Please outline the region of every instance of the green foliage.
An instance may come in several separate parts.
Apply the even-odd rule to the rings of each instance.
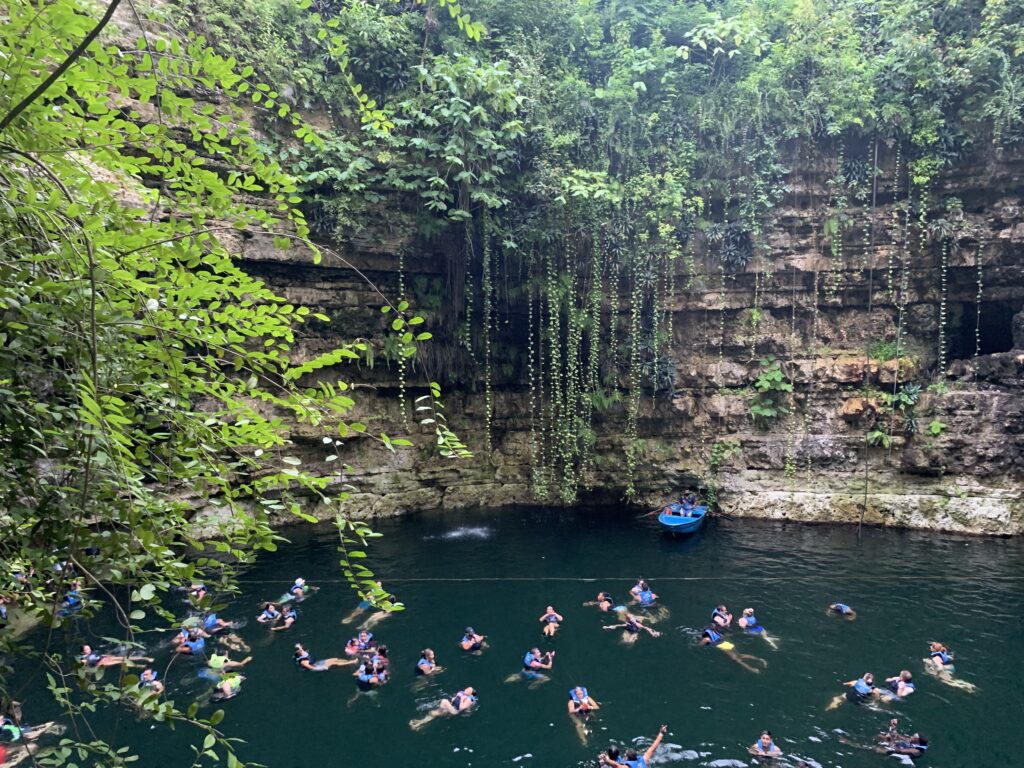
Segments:
[[[866,439],[869,445],[876,446],[880,446],[887,449],[891,446],[891,436],[883,430],[878,429],[874,429],[867,434]]]
[[[882,340],[875,340],[869,347],[868,351],[869,357],[883,362],[895,359],[898,355],[896,343],[894,341]]]
[[[948,425],[938,419],[934,419],[928,424],[927,429],[928,434],[934,437],[941,436],[947,427]]]
[[[310,521],[306,500],[337,510],[343,571],[354,587],[378,598],[363,548],[374,533],[344,516],[347,467],[315,472],[296,452],[287,435],[295,425],[321,439],[324,465],[332,466],[345,439],[371,439],[388,449],[412,444],[349,418],[354,404],[349,384],[335,377],[337,367],[364,354],[367,342],[355,339],[305,362],[292,362],[305,325],[330,318],[289,302],[240,268],[237,251],[245,240],[302,249],[314,263],[337,256],[310,243],[296,180],[265,152],[245,117],[250,109],[269,116],[299,144],[322,148],[322,141],[271,85],[253,79],[253,70],[212,51],[201,38],[168,37],[163,27],[141,18],[135,41],[103,30],[119,3],[102,8],[76,0],[56,0],[43,5],[14,4],[0,30],[0,47],[7,55],[0,93],[0,413],[0,552],[3,562],[40,577],[18,592],[18,609],[58,630],[71,623],[54,612],[71,585],[64,570],[48,581],[55,557],[68,560],[90,590],[82,617],[106,608],[116,613],[130,646],[145,618],[167,625],[179,619],[161,603],[168,591],[195,580],[231,591],[237,567],[280,542],[269,525],[272,513]],[[130,699],[160,722],[188,724],[199,731],[196,760],[238,765],[231,739],[218,727],[224,711],[200,718],[196,704],[182,711],[170,700],[140,694],[135,676],[99,681],[64,655],[60,632],[38,647],[23,646],[7,634],[0,636],[2,654],[25,658],[46,670],[50,690],[82,736],[37,756],[47,764],[125,765],[138,757],[84,735],[94,732],[87,721],[98,704]],[[437,452],[452,459],[469,453],[441,416],[440,387],[432,383],[422,399]],[[385,307],[406,357],[430,337],[407,304]],[[0,669],[0,698],[8,699],[8,668]]]
[[[789,411],[785,406],[787,395],[793,391],[793,386],[783,371],[780,363],[772,356],[759,361],[760,370],[754,385],[756,392],[750,400],[749,411],[756,423],[763,426],[769,423],[777,417]]]

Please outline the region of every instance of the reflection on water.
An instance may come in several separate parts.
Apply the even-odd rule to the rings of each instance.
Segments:
[[[339,625],[358,600],[336,572],[336,536],[329,531],[289,530],[293,544],[251,566],[243,578],[244,592],[219,613],[227,619],[256,616],[260,601],[280,595],[298,574],[323,588],[305,603],[292,631],[272,633],[254,621],[238,632],[253,649],[243,693],[226,704],[225,729],[247,741],[241,756],[277,768],[362,765],[411,766],[590,766],[607,743],[647,745],[663,721],[671,734],[656,756],[657,765],[744,766],[754,764],[746,749],[768,727],[783,750],[798,755],[781,764],[849,768],[896,765],[897,761],[838,741],[839,733],[866,745],[897,716],[904,731],[921,730],[932,742],[925,764],[939,768],[978,765],[977,754],[993,765],[1021,765],[1016,733],[1024,703],[1021,687],[1024,545],[1018,540],[990,540],[922,533],[867,530],[859,541],[854,528],[713,520],[695,537],[662,536],[653,520],[594,512],[554,512],[528,509],[417,516],[378,524],[385,536],[371,551],[372,566],[408,608],[372,628],[391,651],[392,683],[359,697],[349,667],[316,674],[299,670],[292,661],[292,644],[300,640],[319,658],[338,655],[358,624]],[[619,631],[601,631],[615,618],[581,604],[606,589],[622,602],[639,575],[647,578],[671,614],[655,625],[663,634],[623,645]],[[763,657],[768,667],[753,675],[720,650],[695,645],[713,606],[724,602],[737,618],[749,606],[779,646],[733,631],[736,652]],[[871,671],[880,679],[910,669],[918,686],[913,697],[869,708],[845,703],[833,712],[825,707],[846,681]],[[118,735],[147,750],[144,766],[176,766],[192,763],[183,736],[121,721]],[[958,677],[979,686],[973,695],[925,674],[922,660],[932,639],[943,641],[956,653]],[[414,733],[408,722],[466,685],[476,687],[481,702],[469,715],[436,719]],[[549,682],[536,686],[503,684],[532,646],[558,651]],[[585,746],[565,710],[569,687],[584,684],[602,707],[588,722],[589,742]],[[444,671],[434,679],[415,679],[412,667],[425,647],[433,648]],[[490,647],[481,655],[466,655],[456,647],[466,625],[487,636]],[[545,640],[538,620],[548,604],[565,617],[556,637]],[[179,660],[165,675],[172,695],[185,696],[180,685],[190,665]],[[859,611],[855,622],[827,616],[825,607],[840,600]],[[108,627],[82,626],[85,636],[100,635]]]

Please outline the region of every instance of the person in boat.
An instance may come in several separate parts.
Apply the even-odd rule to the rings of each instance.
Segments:
[[[161,695],[165,689],[164,684],[159,680],[157,671],[151,668],[146,668],[140,675],[138,686],[141,692],[156,695]]]
[[[415,667],[415,673],[420,676],[429,676],[441,672],[443,668],[436,663],[435,657],[435,653],[431,648],[427,648],[421,651],[420,658]]]
[[[523,666],[520,674],[527,679],[539,682],[545,681],[549,678],[542,672],[549,671],[553,668],[553,660],[555,656],[555,651],[549,651],[542,654],[538,648],[534,647],[524,655]]]
[[[373,638],[373,633],[362,629],[354,638],[350,639],[346,645],[345,652],[347,656],[354,656],[372,653],[378,643]]]
[[[912,694],[915,692],[915,685],[912,680],[912,673],[908,670],[902,670],[899,675],[886,678],[885,682],[888,689],[898,697],[903,698]]]
[[[273,623],[278,621],[281,617],[281,613],[276,604],[272,602],[264,602],[262,613],[255,619],[261,623]]]
[[[606,630],[623,629],[623,642],[635,642],[641,631],[645,631],[653,637],[660,637],[661,633],[643,624],[642,620],[634,615],[627,612],[623,617],[623,622],[603,627]]]
[[[356,618],[374,605],[372,591],[368,591],[359,593],[360,601],[355,609],[340,622],[343,624],[349,624],[355,621]],[[383,590],[382,581],[375,581],[375,590]]]
[[[639,755],[635,749],[631,748],[627,749],[621,761],[613,759],[603,753],[600,757],[602,765],[617,768],[647,768],[652,765],[653,758],[667,731],[667,725],[662,725],[656,737],[643,755]]]
[[[768,664],[766,660],[751,654],[746,654],[736,651],[735,646],[732,642],[727,640],[719,628],[709,625],[703,630],[699,644],[703,646],[712,646],[722,651],[732,659],[750,672],[759,673],[759,669],[746,662],[756,662],[767,668]]]
[[[140,662],[153,663],[153,658],[142,656],[132,657],[117,655],[104,654],[94,651],[90,645],[85,644],[81,646],[79,658],[80,662],[86,667],[93,668],[122,665],[127,666],[134,666],[136,662]]]
[[[878,696],[879,692],[874,684],[874,678],[873,673],[867,672],[860,678],[842,683],[849,688],[845,693],[839,695],[833,698],[827,708],[829,710],[837,708],[841,704],[844,699],[853,703],[859,704],[867,701],[873,697]]]
[[[759,622],[755,614],[754,609],[748,607],[743,610],[741,618],[738,621],[738,626],[744,630],[746,634],[758,635],[764,639],[773,649],[777,648],[777,644],[768,634],[764,628]]]
[[[356,660],[348,659],[342,659],[334,657],[317,660],[310,653],[301,643],[296,643],[294,647],[294,661],[302,668],[311,671],[324,671],[333,667],[354,664]]]
[[[781,757],[785,753],[774,743],[772,735],[770,731],[764,730],[757,741],[749,748],[749,752],[754,756]]]
[[[466,627],[464,631],[464,635],[460,642],[460,647],[465,651],[478,653],[488,646],[485,640],[486,636],[479,634],[471,627]]]
[[[849,620],[854,620],[857,616],[856,611],[848,605],[840,602],[829,604],[826,613],[830,615],[837,615],[842,616]]]
[[[733,618],[733,614],[729,613],[727,608],[724,604],[716,607],[711,614],[711,620],[713,625],[721,631],[730,629]]]
[[[290,604],[285,604],[282,607],[280,616],[276,625],[271,627],[271,631],[280,631],[290,629],[297,619],[298,616],[296,608]]]
[[[575,715],[583,716],[600,708],[598,702],[590,696],[586,688],[581,686],[576,686],[570,690],[570,698],[568,702],[568,714]]]
[[[442,699],[436,708],[432,710],[422,718],[410,721],[410,727],[414,730],[418,730],[437,717],[446,716],[455,716],[468,710],[476,704],[478,699],[475,689],[471,687],[465,687],[449,699]]]
[[[176,647],[174,652],[188,655],[197,656],[204,653],[205,649],[205,640],[208,635],[196,628],[190,628],[187,635]]]
[[[634,601],[640,604],[641,608],[649,608],[654,606],[657,599],[658,595],[654,593],[646,581],[641,581],[639,592],[634,594]]]
[[[538,620],[543,623],[543,634],[547,637],[553,637],[557,631],[563,618],[562,615],[558,614],[549,604],[546,609],[545,613]]]

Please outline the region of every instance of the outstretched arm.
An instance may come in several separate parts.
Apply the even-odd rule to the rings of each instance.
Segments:
[[[654,741],[644,754],[644,759],[646,763],[650,764],[657,749],[660,745],[667,730],[667,724],[663,724],[660,729]]]

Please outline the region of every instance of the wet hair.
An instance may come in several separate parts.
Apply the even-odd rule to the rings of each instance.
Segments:
[[[869,672],[866,672],[863,677],[863,678],[866,682],[873,681],[874,677],[873,673]]]
[[[473,636],[475,633],[472,627],[466,627],[464,631],[464,634],[468,636]]]
[[[433,653],[431,649],[427,648],[422,650],[421,650],[420,654],[422,658],[428,658],[429,654]]]
[[[645,591],[649,590],[649,586],[647,582],[645,581],[641,581],[640,584],[641,590]]]
[[[606,751],[607,756],[615,760],[619,757],[620,751],[618,747],[614,745],[610,745]]]
[[[635,749],[631,748],[627,748],[625,755],[625,760],[629,761],[634,760],[639,756]]]
[[[377,647],[377,655],[386,659],[388,655],[388,649],[386,645],[381,645]]]
[[[912,680],[912,673],[908,670],[902,670],[899,676],[902,681],[906,682]]]
[[[928,743],[928,739],[922,734],[918,733],[914,735],[916,735],[917,739],[917,743],[918,745],[927,747]]]

